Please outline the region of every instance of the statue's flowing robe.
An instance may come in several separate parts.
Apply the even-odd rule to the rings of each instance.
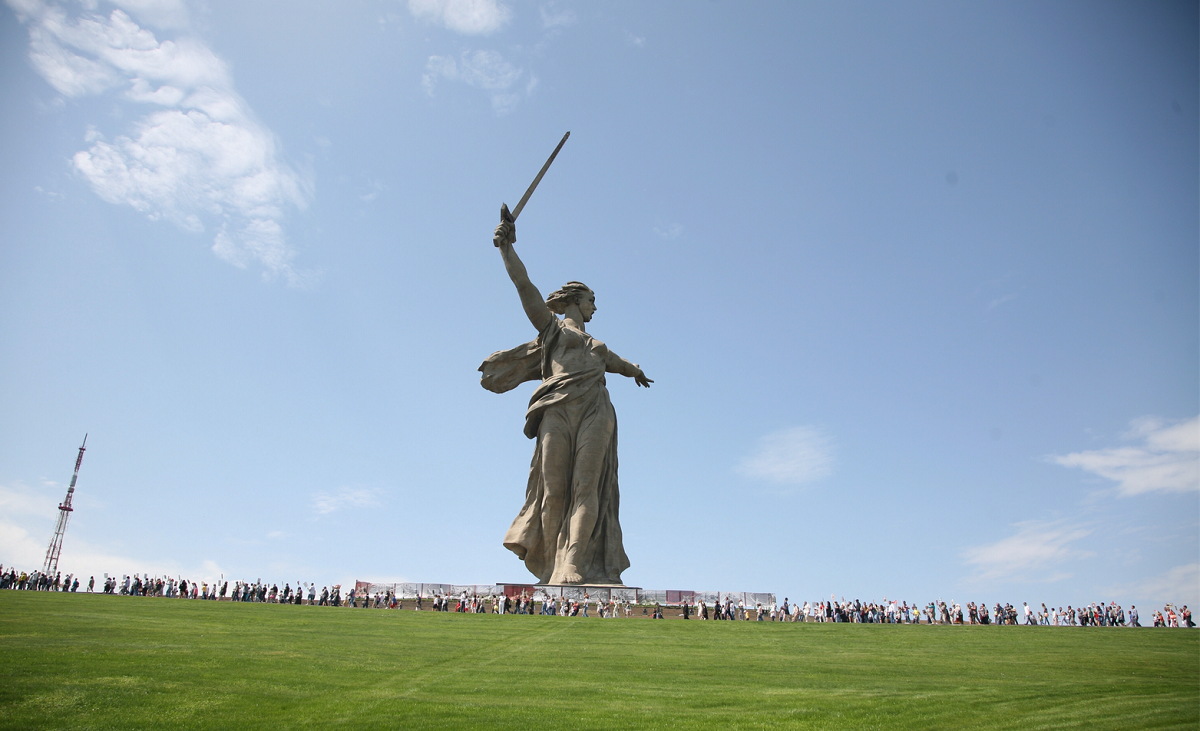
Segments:
[[[585,583],[621,584],[620,574],[630,565],[624,550],[618,516],[619,505],[616,416],[606,387],[605,372],[619,370],[620,362],[603,343],[553,317],[535,341],[489,356],[480,367],[483,388],[501,394],[528,380],[542,381],[532,395],[526,414],[525,436],[537,440],[530,469],[524,505],[506,534],[503,544],[519,556],[541,583],[563,583],[562,574],[570,553],[574,549],[574,564]],[[570,536],[571,526],[585,496],[595,494],[596,520],[588,536]],[[572,456],[565,460],[547,459],[547,445],[552,442]],[[547,494],[564,496],[557,506]]]

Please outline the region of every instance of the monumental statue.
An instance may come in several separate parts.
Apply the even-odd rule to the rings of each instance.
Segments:
[[[542,584],[621,584],[621,574],[629,565],[620,529],[616,415],[606,387],[605,373],[614,373],[633,378],[640,387],[652,384],[638,365],[622,358],[585,331],[596,310],[595,294],[584,284],[572,280],[543,300],[515,250],[515,217],[504,207],[493,238],[525,312],[538,335],[534,341],[492,355],[480,366],[483,388],[500,394],[526,381],[539,381],[527,408],[524,435],[536,442],[523,506],[502,542],[521,559]]]

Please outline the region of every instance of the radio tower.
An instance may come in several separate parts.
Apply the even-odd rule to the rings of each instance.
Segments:
[[[86,433],[75,464],[74,472],[68,488],[65,500],[58,506],[59,514],[54,534],[48,548],[43,569],[43,574],[53,576],[57,571],[58,564],[65,532],[71,512],[73,512],[72,501],[80,467],[86,447]]]

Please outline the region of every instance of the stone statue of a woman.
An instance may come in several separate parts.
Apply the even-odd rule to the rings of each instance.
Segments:
[[[507,271],[518,292],[527,317],[538,332],[537,339],[513,349],[492,354],[481,366],[483,388],[501,394],[528,380],[540,381],[529,402],[524,433],[536,441],[524,505],[506,534],[503,545],[518,555],[542,584],[621,584],[621,573],[629,566],[619,523],[619,495],[617,475],[617,419],[606,387],[605,372],[632,377],[639,386],[649,387],[651,382],[638,365],[616,355],[602,342],[591,337],[584,327],[596,311],[595,294],[583,283],[571,281],[543,300],[514,249],[515,223],[506,219],[495,231],[494,243],[498,246]]]

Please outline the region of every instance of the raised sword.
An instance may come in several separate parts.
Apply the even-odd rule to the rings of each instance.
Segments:
[[[514,209],[510,212],[506,204],[502,204],[501,215],[502,221],[514,222],[522,210],[570,135],[569,130],[564,135]],[[494,245],[499,246],[499,240],[494,236]]]

